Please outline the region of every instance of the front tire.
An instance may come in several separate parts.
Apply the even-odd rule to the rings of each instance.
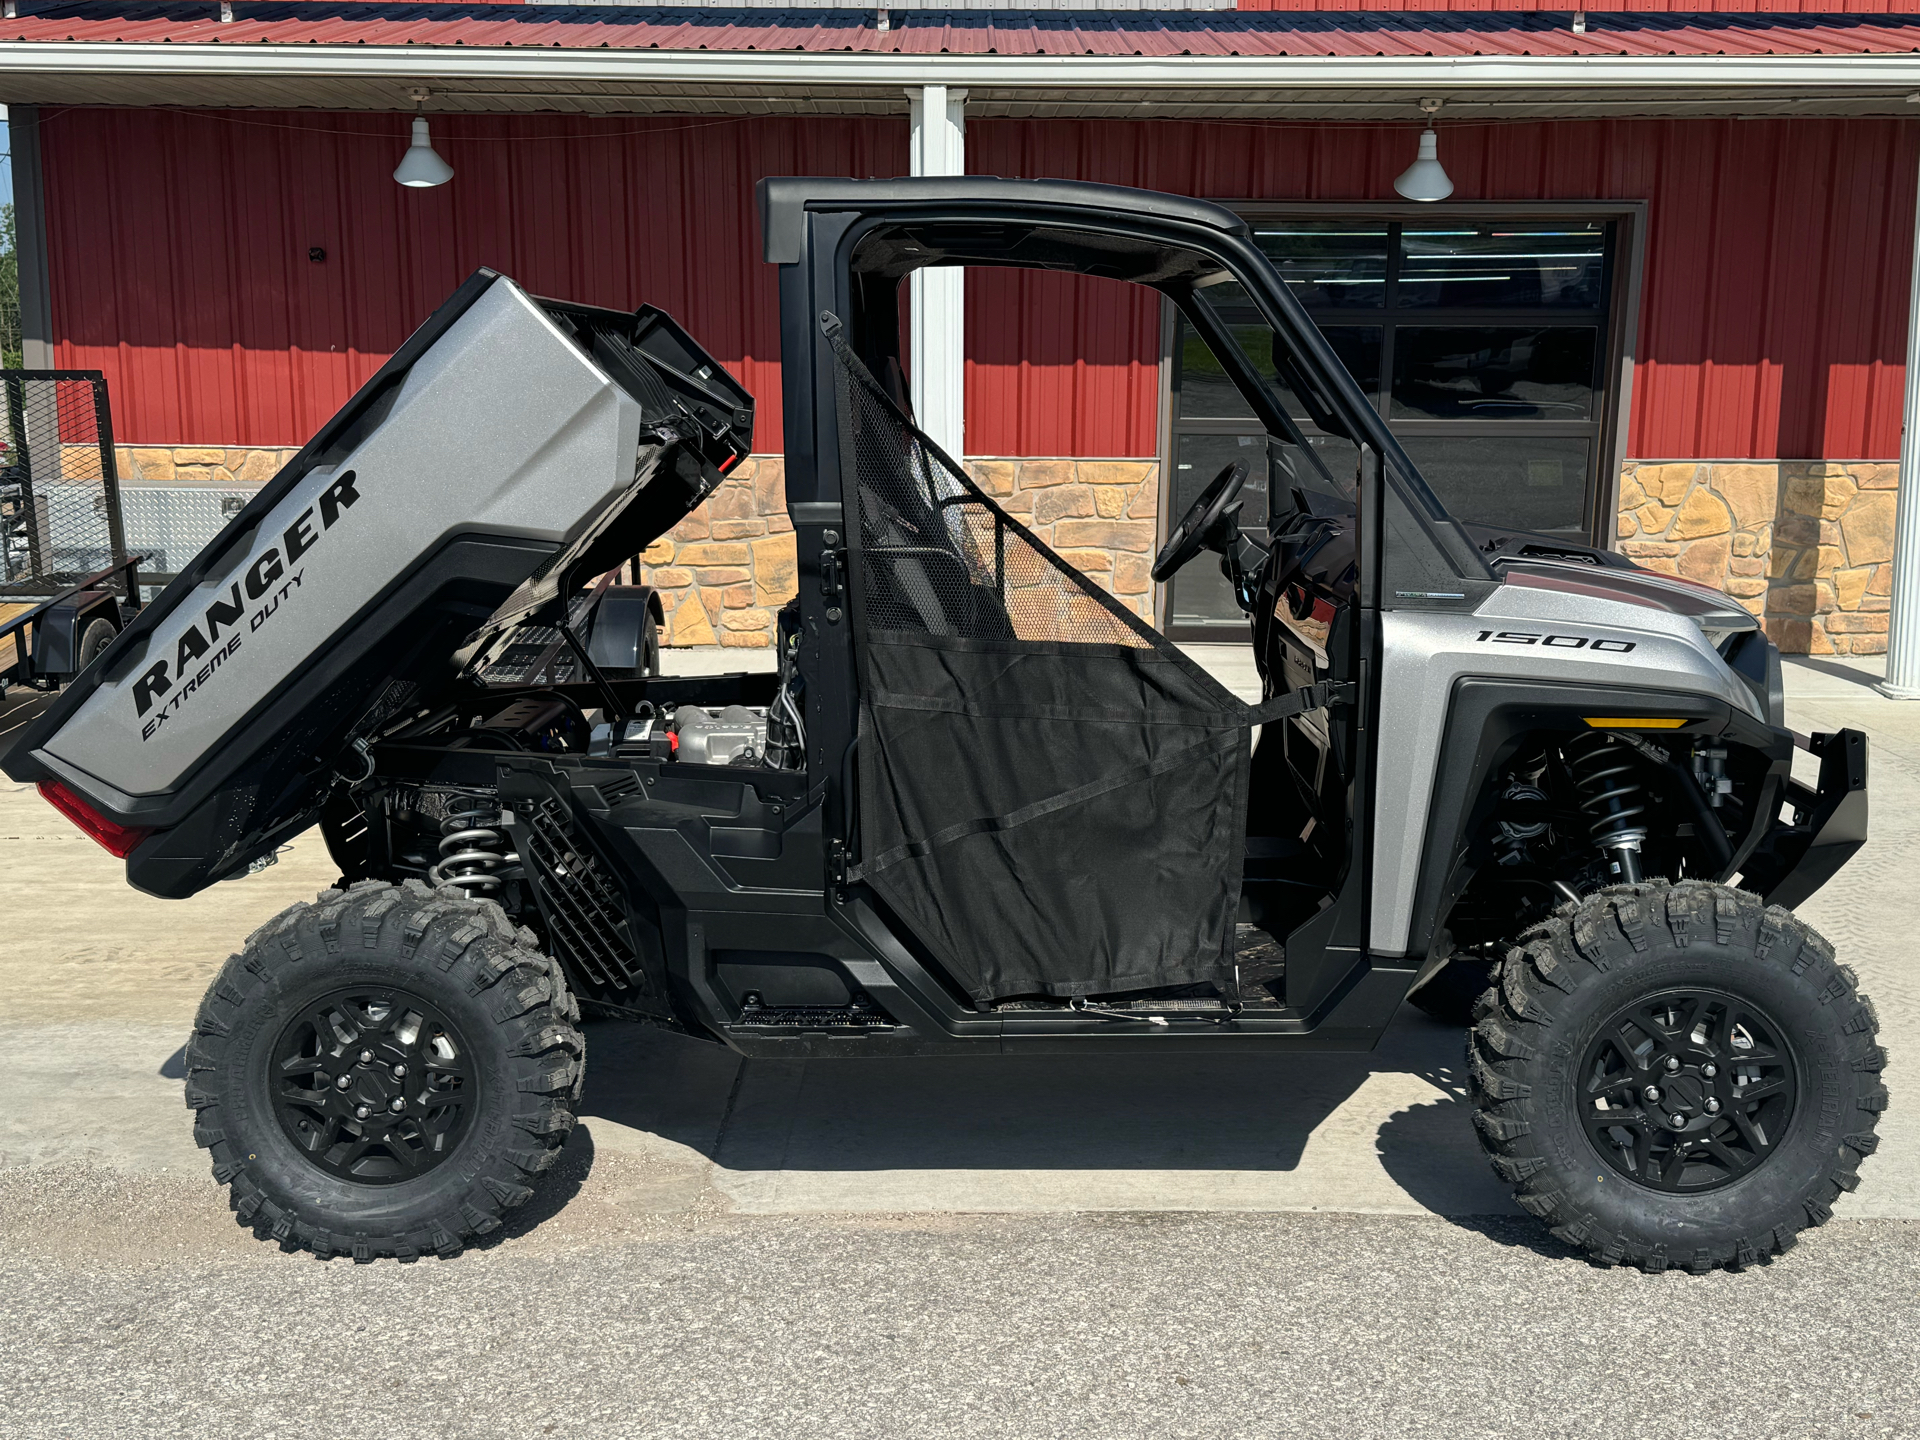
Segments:
[[[577,1010],[556,963],[532,950],[532,933],[516,931],[496,904],[433,891],[420,882],[364,881],[291,908],[257,931],[223,969],[202,1003],[187,1049],[187,1105],[196,1111],[194,1139],[211,1154],[215,1179],[228,1187],[237,1219],[265,1240],[363,1260],[457,1254],[468,1240],[497,1229],[552,1164],[572,1127],[584,1070]]]
[[[1635,1264],[1646,1270],[1740,1268],[1791,1248],[1800,1229],[1825,1223],[1840,1192],[1858,1186],[1857,1164],[1876,1149],[1875,1122],[1887,1103],[1875,1013],[1827,942],[1790,913],[1730,886],[1658,882],[1604,889],[1525,932],[1480,1002],[1469,1048],[1477,1130],[1496,1172],[1515,1186],[1516,1201],[1600,1264]]]

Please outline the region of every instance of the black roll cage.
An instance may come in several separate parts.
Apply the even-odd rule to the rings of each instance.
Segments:
[[[1334,679],[1358,684],[1348,816],[1349,865],[1335,902],[1290,934],[1288,1005],[1308,1029],[1377,1031],[1393,1008],[1363,1017],[1351,1011],[1384,982],[1403,991],[1412,977],[1398,958],[1368,956],[1367,923],[1371,887],[1373,744],[1381,606],[1417,594],[1427,608],[1470,608],[1497,580],[1465,531],[1446,512],[1235,214],[1210,204],[1116,187],[963,177],[888,181],[777,179],[760,183],[765,258],[780,270],[787,497],[797,533],[804,667],[809,675],[808,771],[823,792],[831,877],[843,878],[855,811],[847,792],[858,735],[858,667],[844,586],[853,506],[843,507],[831,332],[836,330],[884,386],[900,381],[899,281],[914,270],[943,264],[1061,270],[1151,285],[1190,315],[1270,434],[1287,437],[1306,451],[1301,432],[1210,306],[1196,303],[1199,282],[1233,278],[1246,290],[1303,377],[1319,390],[1314,400],[1362,446],[1363,463],[1355,493],[1361,585]],[[1397,592],[1381,582],[1384,555],[1420,578],[1417,589]],[[847,904],[848,890],[836,884],[833,901]]]

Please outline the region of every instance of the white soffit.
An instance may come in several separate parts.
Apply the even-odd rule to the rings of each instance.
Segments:
[[[1089,88],[1268,89],[1560,89],[1621,88],[1679,94],[1700,89],[1837,88],[1871,87],[1913,92],[1919,78],[1914,54],[1628,57],[1475,56],[1471,57],[926,55],[783,51],[680,51],[602,48],[433,46],[158,44],[111,42],[12,41],[0,43],[0,78],[47,76],[408,80],[582,81],[815,87],[939,85],[1057,91]]]

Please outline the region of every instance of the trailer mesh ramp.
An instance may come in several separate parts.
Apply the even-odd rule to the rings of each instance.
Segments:
[[[53,595],[68,585],[126,558],[106,384],[99,372],[0,370],[0,405],[5,409],[0,431],[0,593]]]
[[[829,323],[835,351],[844,501],[859,519],[848,539],[862,688],[858,768],[858,859],[849,876],[873,886],[980,1005],[1016,995],[1078,996],[1229,979],[1233,975],[1252,711],[1173,646],[1024,528],[908,420]]]

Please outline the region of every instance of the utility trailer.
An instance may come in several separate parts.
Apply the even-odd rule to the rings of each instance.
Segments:
[[[582,1005],[765,1057],[1369,1049],[1405,998],[1467,1027],[1480,1139],[1524,1206],[1600,1261],[1706,1270],[1769,1258],[1854,1185],[1885,1099],[1873,1012],[1831,947],[1791,913],[1864,841],[1867,750],[1859,732],[1799,738],[1783,727],[1779,658],[1748,613],[1719,593],[1556,538],[1472,530],[1452,520],[1234,214],[1195,200],[1101,186],[976,178],[765,181],[759,193],[765,258],[780,271],[787,503],[799,546],[799,594],[779,613],[777,673],[696,678],[622,672],[582,634],[595,582],[699,505],[749,447],[754,402],[669,319],[538,300],[491,272],[473,276],[55,705],[5,763],[126,860],[131,883],[159,896],[193,895],[318,823],[342,879],[253,934],[208,991],[187,1049],[187,1104],[241,1221],[286,1246],[364,1258],[456,1252],[529,1196],[571,1129],[583,1079]],[[1155,580],[1212,554],[1249,618],[1264,700],[1249,706],[1043,542],[913,424],[899,356],[901,282],[930,264],[1072,271],[1150,287],[1176,303],[1268,436],[1267,531],[1242,532],[1246,465],[1227,465],[1164,538]],[[1352,445],[1354,468],[1331,472],[1295,417]],[[1819,757],[1817,786],[1791,776],[1797,745]],[[1223,319],[1223,296],[1262,322]]]
[[[107,387],[101,372],[0,370],[0,753],[46,705],[47,698],[99,656],[141,605],[139,570],[146,557],[129,554],[124,533]]]

